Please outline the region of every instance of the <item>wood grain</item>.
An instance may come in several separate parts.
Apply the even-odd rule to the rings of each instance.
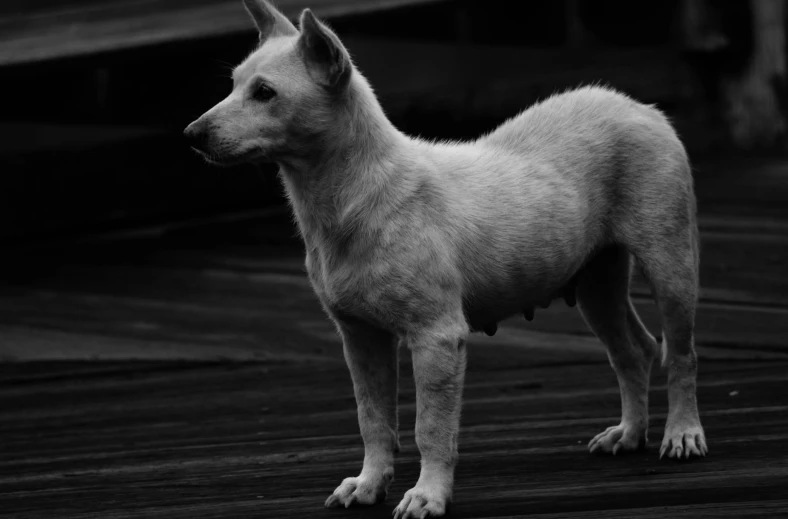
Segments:
[[[383,518],[418,477],[418,453],[414,442],[415,394],[407,351],[401,353],[400,427],[403,449],[396,462],[397,477],[385,504],[367,509],[325,510],[321,503],[342,479],[358,472],[363,455],[351,383],[333,326],[323,315],[303,274],[302,250],[286,211],[268,211],[140,229],[135,231],[5,250],[0,276],[0,426],[0,515],[24,518],[250,517]],[[699,517],[782,517],[788,510],[788,323],[785,211],[778,203],[786,188],[777,185],[758,202],[756,188],[746,188],[732,170],[700,168],[717,174],[717,180],[698,173],[701,219],[703,292],[697,319],[700,360],[699,402],[711,449],[709,457],[685,463],[658,461],[657,450],[667,410],[664,371],[652,373],[650,445],[646,452],[624,457],[590,457],[584,445],[594,434],[617,421],[620,403],[616,379],[600,343],[589,334],[576,311],[557,301],[529,324],[519,318],[505,322],[494,337],[475,336],[470,345],[454,505],[451,518],[534,517],[650,518]],[[746,169],[751,183],[766,182],[785,163],[749,164]],[[655,333],[659,328],[641,280],[633,288],[637,304]],[[745,210],[726,212],[734,202]]]
[[[385,505],[364,510],[326,511],[321,502],[342,478],[358,470],[362,455],[349,376],[341,365],[303,363],[299,365],[123,362],[67,365],[38,363],[2,367],[0,427],[5,455],[0,470],[0,503],[4,512],[26,517],[246,517],[384,517],[417,476],[418,456],[411,433],[415,418],[414,391],[409,377],[405,375],[400,398],[403,451],[397,459],[398,478]],[[662,374],[654,377],[652,447],[645,453],[622,458],[591,457],[585,451],[586,440],[617,419],[618,396],[612,371],[603,363],[577,364],[567,355],[564,365],[512,365],[503,358],[477,362],[475,356],[494,354],[472,349],[460,443],[462,453],[452,517],[489,517],[531,514],[629,513],[644,517],[670,517],[693,510],[711,515],[748,508],[751,515],[765,517],[782,508],[788,498],[783,483],[788,473],[788,458],[785,454],[788,383],[785,378],[786,362],[704,362],[699,394],[713,451],[707,459],[688,463],[659,462],[655,450],[666,412]]]

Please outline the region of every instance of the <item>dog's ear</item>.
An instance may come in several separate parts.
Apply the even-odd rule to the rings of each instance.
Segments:
[[[315,17],[309,9],[305,9],[300,18],[300,26],[301,34],[298,41],[298,48],[307,65],[308,69],[316,81],[330,91],[335,92],[341,91],[348,85],[352,71],[352,64],[349,54],[337,36],[326,26]]]
[[[298,34],[298,31],[292,23],[280,12],[266,0],[244,0],[245,7],[251,16],[259,31],[259,37],[261,43],[273,36],[290,36]]]

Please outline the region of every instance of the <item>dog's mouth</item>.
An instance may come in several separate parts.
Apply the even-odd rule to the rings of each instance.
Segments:
[[[256,150],[251,150],[238,154],[231,155],[214,153],[199,149],[200,148],[190,147],[210,164],[222,167],[230,167],[249,163],[262,162],[266,160],[263,154]]]

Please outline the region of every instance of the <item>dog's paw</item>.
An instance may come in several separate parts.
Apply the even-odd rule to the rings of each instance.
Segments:
[[[332,495],[328,497],[325,503],[325,508],[349,507],[353,505],[372,505],[384,500],[387,494],[388,485],[393,479],[393,471],[386,473],[382,478],[370,478],[361,476],[346,478],[335,490]]]
[[[699,425],[685,426],[687,425],[667,425],[660,450],[660,459],[666,456],[675,459],[687,459],[692,456],[705,457],[708,451],[705,435],[703,428]]]
[[[446,513],[447,498],[443,493],[440,488],[435,488],[426,486],[417,486],[407,491],[403,499],[393,512],[394,519],[420,519],[441,517]]]
[[[595,436],[588,444],[589,452],[593,454],[598,453],[611,453],[615,455],[619,453],[631,452],[639,450],[645,447],[647,441],[645,431],[643,427],[638,427],[628,424],[622,423],[616,426],[611,426],[601,433]]]

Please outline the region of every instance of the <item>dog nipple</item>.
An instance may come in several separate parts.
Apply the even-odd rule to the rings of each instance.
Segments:
[[[497,331],[497,323],[494,323],[484,326],[483,330],[486,335],[490,336],[494,336]]]
[[[534,308],[528,308],[523,311],[523,314],[526,320],[530,322],[534,319]]]

